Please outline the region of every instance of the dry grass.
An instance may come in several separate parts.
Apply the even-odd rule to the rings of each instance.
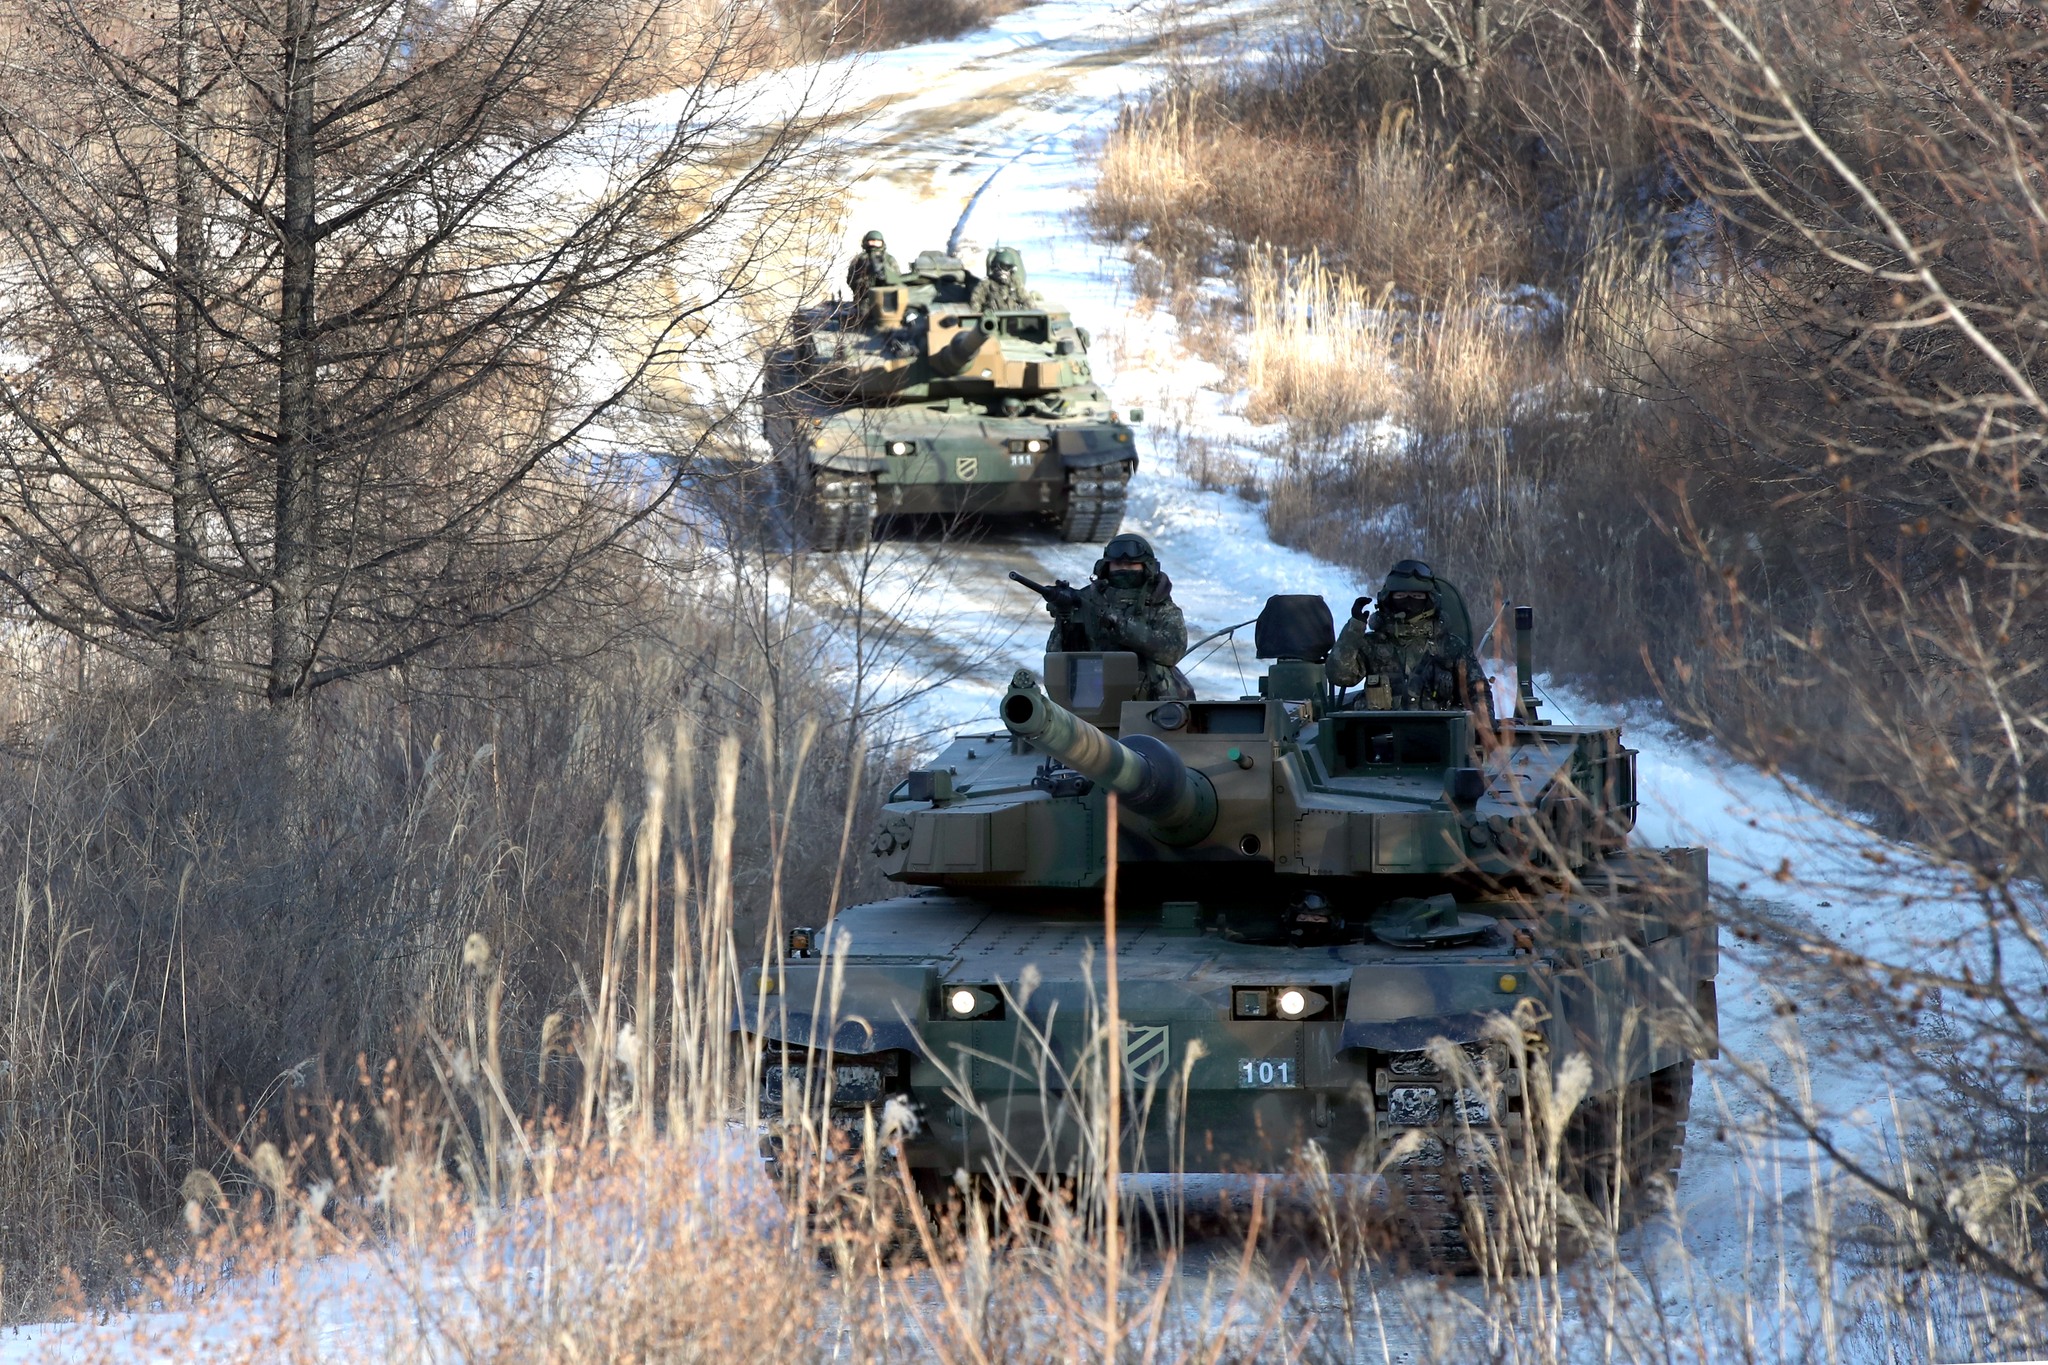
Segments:
[[[1852,1208],[1810,1153],[1787,1164],[1766,1131],[1734,1128],[1739,1198],[1777,1230],[1749,1247],[1747,1275],[1666,1262],[1648,1279],[1622,1258],[1618,1210],[1586,1199],[1563,1164],[1557,1140],[1581,1114],[1589,1073],[1582,1057],[1557,1067],[1525,1045],[1527,1020],[1502,1020],[1499,1040],[1528,1100],[1521,1161],[1481,1178],[1502,1191],[1500,1216],[1480,1227],[1479,1274],[1456,1294],[1399,1272],[1374,1193],[1375,1172],[1405,1158],[1407,1143],[1355,1154],[1306,1147],[1286,1178],[1248,1186],[1242,1214],[1200,1248],[1183,1243],[1178,1202],[1111,1184],[1124,1126],[1174,1121],[1171,1085],[1107,1105],[1105,1041],[1119,1034],[1111,1000],[1098,997],[1081,1055],[1043,1058],[1071,1154],[1057,1178],[1031,1150],[955,1189],[950,1212],[925,1205],[904,1181],[887,1116],[873,1113],[851,1134],[796,1100],[764,1116],[751,1099],[775,1046],[726,1032],[756,942],[735,932],[732,845],[744,820],[740,745],[725,742],[706,768],[677,763],[695,737],[682,726],[666,729],[634,784],[646,793],[638,818],[608,820],[587,994],[539,1030],[553,1046],[524,1055],[505,1041],[534,1029],[511,1013],[509,965],[481,934],[434,957],[453,988],[408,1062],[368,1072],[304,1114],[297,1134],[240,1142],[224,1180],[195,1172],[179,1190],[187,1239],[143,1268],[123,1322],[87,1321],[42,1343],[46,1359],[117,1362],[149,1354],[253,1362],[461,1357],[495,1361],[1147,1360],[1179,1365],[1376,1358],[1543,1365],[1595,1356],[1611,1361],[1893,1361],[1900,1346],[1978,1358],[2019,1350],[2044,1328],[2040,1306],[1976,1276],[1929,1270],[1925,1238],[1889,1259],[1851,1241]],[[1989,1167],[1957,1195],[1959,1208],[2016,1256],[2038,1256],[2027,1180]],[[522,1111],[523,1072],[555,1065],[575,1078],[551,1117]],[[1437,1054],[1467,1088],[1500,1098],[1506,1074],[1448,1047]],[[1823,1240],[1801,1240],[1778,1203],[1785,1182],[1811,1184],[1805,1207]],[[751,1150],[762,1121],[783,1138],[780,1186],[766,1179]],[[1493,1152],[1503,1135],[1482,1124],[1462,1141],[1471,1153]],[[1808,1063],[1793,1041],[1776,1065],[1798,1074]]]
[[[1135,242],[1176,298],[1196,298],[1190,279],[1219,271],[1238,281],[1240,353],[1249,416],[1287,426],[1256,481],[1226,470],[1210,481],[1260,498],[1275,537],[1370,574],[1419,553],[1484,597],[1517,583],[1545,609],[1554,666],[1639,680],[1646,633],[1656,657],[1669,658],[1688,613],[1680,553],[1644,525],[1663,475],[1644,447],[1661,439],[1643,399],[1698,366],[1724,322],[1707,298],[1672,299],[1662,247],[1641,217],[1654,151],[1632,110],[1527,46],[1556,40],[1538,27],[1521,30],[1522,57],[1503,67],[1477,138],[1460,110],[1415,97],[1432,79],[1368,51],[1370,44],[1300,45],[1195,72],[1127,111],[1103,149],[1093,212],[1103,230]]]
[[[1481,184],[1458,173],[1432,147],[1389,129],[1372,140],[1357,162],[1348,231],[1341,239],[1347,264],[1366,281],[1402,288],[1428,298],[1443,297],[1483,281],[1507,283],[1528,277],[1530,248],[1522,223]]]
[[[1384,291],[1375,295],[1346,273],[1328,271],[1314,254],[1298,264],[1271,253],[1257,253],[1242,276],[1247,319],[1249,415],[1263,422],[1282,418],[1322,437],[1335,437],[1351,427],[1400,410],[1402,395],[1396,364],[1399,322]]]
[[[774,8],[781,21],[791,55],[798,60],[811,60],[849,49],[876,50],[955,37],[1024,6],[1031,0],[855,0],[850,5],[831,0],[775,0]]]
[[[1146,250],[1180,277],[1244,264],[1268,246],[1298,255],[1317,254],[1329,266],[1357,276],[1368,288],[1434,297],[1487,282],[1508,283],[1528,278],[1537,265],[1526,225],[1472,169],[1447,158],[1441,137],[1413,117],[1412,103],[1386,98],[1394,75],[1379,65],[1314,48],[1288,47],[1258,62],[1189,79],[1127,109],[1102,148],[1091,214],[1104,232],[1142,241]]]
[[[14,672],[16,724],[5,752],[0,843],[14,897],[0,939],[10,989],[0,1003],[0,1197],[10,1211],[0,1243],[8,1315],[34,1313],[72,1272],[97,1290],[177,1211],[179,1186],[195,1168],[234,1184],[233,1149],[292,1133],[301,1109],[343,1089],[359,1056],[405,1055],[417,1029],[442,1027],[462,1003],[461,945],[474,932],[497,945],[510,1021],[504,1043],[538,1101],[558,1093],[532,1079],[547,1046],[542,1025],[599,984],[580,975],[603,958],[592,896],[605,882],[604,828],[642,808],[629,780],[651,735],[679,714],[692,718],[669,761],[706,772],[724,742],[743,735],[750,758],[736,795],[746,813],[727,870],[735,922],[758,939],[785,895],[817,908],[863,888],[860,863],[841,858],[845,808],[873,797],[862,773],[876,739],[823,668],[816,623],[789,625],[744,587],[710,576],[691,592],[651,593],[633,630],[607,640],[564,622],[546,644],[581,663],[497,673],[490,641],[452,670],[380,678],[287,713],[135,679],[119,665],[57,649],[42,673]],[[695,847],[710,839],[704,811],[674,813]]]
[[[1238,251],[1262,240],[1292,244],[1341,218],[1330,196],[1337,191],[1339,167],[1330,150],[1299,138],[1273,137],[1243,126],[1197,89],[1127,111],[1102,150],[1094,210],[1098,223],[1118,234],[1141,235],[1152,252],[1177,266],[1231,257]]]

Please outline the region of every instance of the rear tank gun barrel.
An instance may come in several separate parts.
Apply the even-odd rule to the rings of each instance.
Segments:
[[[953,337],[943,345],[932,349],[928,357],[928,364],[937,375],[951,378],[960,375],[980,353],[988,337],[977,318],[959,328]]]
[[[1175,751],[1154,736],[1137,736],[1121,742],[1048,699],[1029,670],[1018,670],[1001,707],[1001,717],[1011,734],[1119,795],[1125,809],[1143,818],[1160,841],[1176,848],[1201,842],[1213,830],[1217,817],[1217,797],[1207,776],[1189,769]]]

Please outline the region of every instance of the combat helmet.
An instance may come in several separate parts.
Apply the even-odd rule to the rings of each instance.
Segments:
[[[1023,266],[1020,253],[1013,247],[997,247],[990,251],[986,261],[986,270],[990,279],[997,278],[998,266],[1006,269],[1014,279],[1021,283],[1023,275]]]
[[[886,244],[883,233],[878,230],[870,230],[863,233],[859,239],[861,250],[864,252],[870,249],[871,243],[873,248],[885,248]]]
[[[1161,570],[1156,554],[1146,538],[1135,533],[1125,532],[1114,537],[1104,545],[1102,553],[1093,567],[1093,575],[1099,579],[1104,577],[1113,562],[1134,561],[1143,563],[1149,577],[1157,576]]]
[[[1429,596],[1447,631],[1469,644],[1473,638],[1469,613],[1461,595],[1454,584],[1436,577],[1427,562],[1410,558],[1395,563],[1381,585],[1379,601],[1383,610],[1390,595],[1405,593],[1423,593]]]

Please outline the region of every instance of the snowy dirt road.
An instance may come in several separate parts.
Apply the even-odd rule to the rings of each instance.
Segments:
[[[1223,43],[1267,41],[1282,22],[1273,6],[1244,2],[1165,5],[1048,0],[965,40],[877,56],[854,85],[869,102],[865,116],[845,135],[855,180],[846,196],[842,232],[826,235],[843,254],[813,265],[830,282],[860,231],[878,227],[900,257],[947,246],[975,265],[996,244],[1020,248],[1034,289],[1070,310],[1093,333],[1095,370],[1118,405],[1147,411],[1126,527],[1153,538],[1196,637],[1251,616],[1269,592],[1352,592],[1328,566],[1296,555],[1273,559],[1256,507],[1201,492],[1177,474],[1177,437],[1192,418],[1206,433],[1253,433],[1230,415],[1224,376],[1180,346],[1173,320],[1138,299],[1120,248],[1091,239],[1080,215],[1092,177],[1089,155],[1125,101],[1157,83],[1171,60],[1197,60]],[[1048,621],[1037,599],[1006,578],[1014,570],[1041,581],[1088,578],[1098,546],[1063,544],[1052,530],[1002,522],[899,528],[867,556],[841,556],[840,576],[865,580],[871,609],[900,617],[925,644],[895,663],[902,689],[940,681],[913,710],[913,729],[935,734],[991,712],[1016,661],[1035,662]],[[1190,673],[1211,694],[1241,689],[1253,661],[1225,643],[1198,655]]]

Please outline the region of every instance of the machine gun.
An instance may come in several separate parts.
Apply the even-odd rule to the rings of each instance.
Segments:
[[[1080,610],[1082,600],[1080,590],[1076,589],[1063,580],[1057,580],[1051,585],[1040,584],[1015,571],[1010,571],[1008,578],[1033,591],[1046,600],[1056,614],[1063,617],[1074,614]]]

